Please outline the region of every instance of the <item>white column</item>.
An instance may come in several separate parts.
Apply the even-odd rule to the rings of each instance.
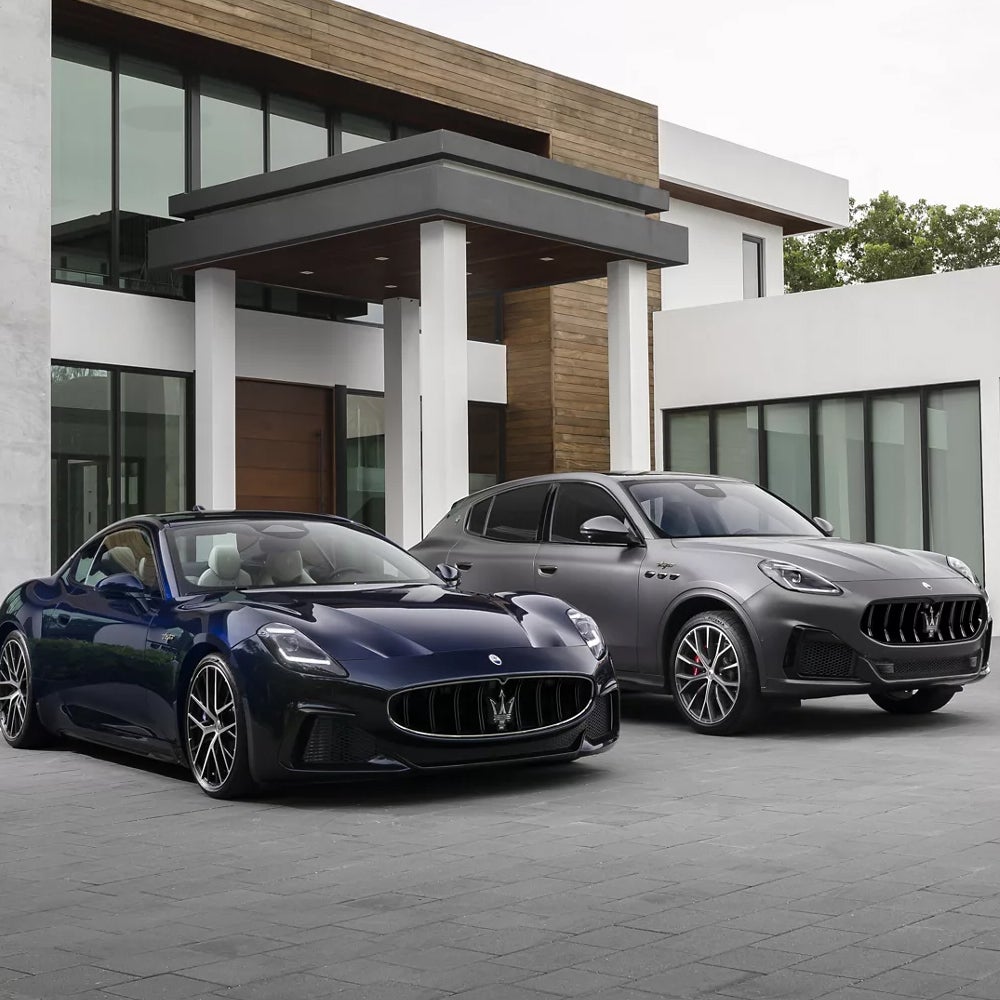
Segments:
[[[420,378],[420,302],[406,297],[386,300],[383,305],[384,416],[385,422],[385,519],[387,536],[407,549],[422,539],[421,425]]]
[[[51,250],[50,84],[51,50],[50,4],[41,0],[0,4],[0,59],[5,70],[0,89],[0,154],[4,165],[0,173],[0,437],[0,544],[4,555],[0,563],[0,602],[9,590],[26,579],[50,572],[50,424],[50,282]]]
[[[464,224],[449,221],[435,221],[421,224],[421,348],[424,379],[422,390],[423,460],[422,469],[423,495],[423,530],[428,531],[446,514],[452,503],[468,493],[468,396],[467,341],[466,231]]]
[[[195,273],[195,501],[209,509],[233,509],[236,504],[235,430],[235,384],[236,370],[235,347],[235,272],[226,269],[206,268]]]
[[[647,270],[644,263],[632,260],[619,260],[608,265],[608,315],[610,458],[610,469],[624,471],[646,471],[650,469],[650,440]]]

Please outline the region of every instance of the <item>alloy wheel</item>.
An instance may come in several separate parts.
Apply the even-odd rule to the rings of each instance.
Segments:
[[[224,785],[232,773],[238,750],[237,702],[229,677],[217,662],[209,658],[200,665],[191,683],[186,706],[186,726],[189,761],[199,784],[208,791],[216,791]]]
[[[733,712],[740,692],[741,671],[739,658],[734,645],[725,631],[715,625],[699,623],[684,635],[678,645],[674,665],[675,692],[686,713],[699,724],[712,726],[722,722]]]
[[[12,635],[4,644],[0,653],[0,724],[6,737],[12,740],[17,738],[24,728],[28,710],[28,662],[25,650],[21,642]]]

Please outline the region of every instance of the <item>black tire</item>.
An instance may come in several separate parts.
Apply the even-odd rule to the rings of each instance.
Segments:
[[[0,699],[0,730],[9,746],[19,749],[38,749],[53,743],[52,736],[39,721],[33,691],[33,681],[30,654],[25,636],[20,631],[14,630],[8,634],[0,647]]]
[[[680,629],[672,645],[667,666],[668,684],[678,710],[687,723],[697,732],[710,735],[728,736],[744,731],[755,725],[761,715],[763,704],[753,648],[742,622],[735,613],[727,611],[708,611],[693,616]]]
[[[249,767],[247,729],[239,684],[229,665],[220,656],[212,654],[203,658],[196,667],[185,695],[182,725],[184,748],[193,776],[205,794],[218,799],[234,799],[250,794],[256,789]]]
[[[931,713],[945,706],[958,693],[957,689],[944,687],[931,687],[933,688],[896,690],[869,694],[872,701],[882,709],[890,714],[907,715],[917,715]]]

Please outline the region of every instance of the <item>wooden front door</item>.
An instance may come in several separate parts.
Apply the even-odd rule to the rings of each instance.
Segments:
[[[236,393],[236,485],[237,508],[332,513],[335,505],[333,391],[327,388],[237,378]]]

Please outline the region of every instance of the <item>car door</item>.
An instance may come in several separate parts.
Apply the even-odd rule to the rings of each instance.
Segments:
[[[42,612],[37,653],[51,693],[51,702],[41,706],[47,721],[57,729],[101,742],[154,752],[159,741],[151,723],[147,686],[151,660],[147,651],[147,634],[159,588],[149,535],[144,529],[132,526],[110,532],[82,551],[62,580],[59,600]],[[123,573],[147,579],[147,596],[121,595],[101,591],[97,585],[109,576]]]
[[[472,592],[525,591],[538,589],[534,577],[534,560],[541,529],[542,518],[551,484],[544,482],[516,487],[490,495],[471,508],[460,538],[449,552],[448,560],[462,570],[461,589]]]
[[[604,486],[578,481],[566,481],[558,484],[552,503],[545,540],[536,548],[534,588],[561,598],[594,618],[606,637],[616,669],[625,672],[636,672],[637,622],[637,602],[639,581],[646,554],[645,544],[602,543],[589,541],[581,532],[582,525],[594,517],[611,516],[633,530],[636,540],[641,537],[616,498]]]

